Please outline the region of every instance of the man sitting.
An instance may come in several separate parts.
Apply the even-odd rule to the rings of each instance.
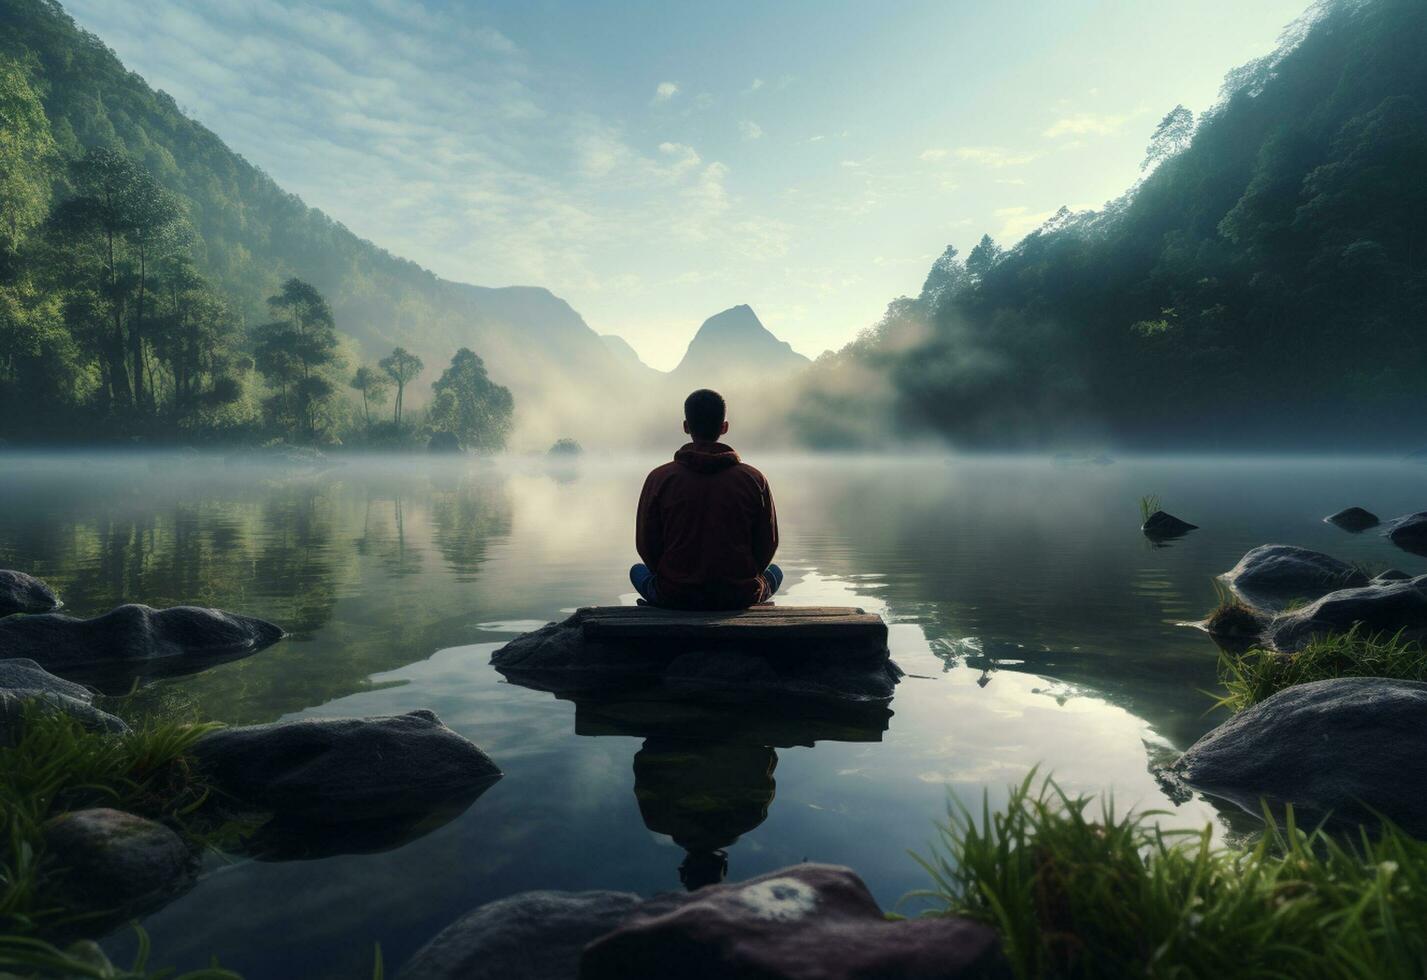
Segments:
[[[728,431],[725,400],[717,392],[703,388],[690,394],[684,404],[684,431],[693,439],[676,453],[673,461],[654,469],[645,480],[637,511],[636,548],[644,563],[633,565],[629,576],[636,590],[649,604],[678,609],[741,609],[767,600],[776,592],[784,576],[778,566],[770,564],[779,543],[776,514],[768,482],[758,470],[740,461],[734,450],[718,440]]]

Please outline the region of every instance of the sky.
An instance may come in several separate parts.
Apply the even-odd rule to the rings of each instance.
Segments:
[[[487,285],[540,285],[566,299],[597,332],[620,334],[654,367],[673,368],[702,320],[728,307],[748,302],[770,330],[809,356],[840,347],[878,319],[891,299],[918,291],[930,265],[949,243],[965,253],[985,232],[1009,246],[1064,206],[1095,209],[1133,184],[1155,123],[1179,102],[1198,113],[1214,104],[1225,71],[1271,50],[1282,28],[1303,12],[1308,0],[820,0],[689,2],[308,0],[65,0],[66,9],[140,74],[281,184],[366,238],[451,280]]]

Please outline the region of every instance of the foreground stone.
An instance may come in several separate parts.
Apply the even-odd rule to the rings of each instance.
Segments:
[[[1381,520],[1374,514],[1360,507],[1348,507],[1327,517],[1323,521],[1352,532],[1359,532],[1377,526]]]
[[[711,886],[689,894],[663,894],[643,902],[632,893],[532,891],[481,906],[443,931],[416,954],[399,975],[399,980],[706,980],[733,978],[765,980],[938,980],[1010,977],[995,931],[988,926],[952,917],[889,922],[859,877],[846,868],[800,864],[737,884]]]
[[[122,720],[93,706],[93,694],[82,685],[53,676],[30,659],[0,660],[0,745],[13,745],[20,738],[27,706],[61,712],[77,719],[88,729],[114,733],[126,732],[128,727]]]
[[[1360,569],[1325,554],[1289,545],[1270,544],[1257,547],[1247,552],[1233,569],[1221,576],[1234,592],[1252,603],[1274,605],[1298,598],[1313,599],[1335,590],[1365,585],[1369,577]]]
[[[86,917],[81,930],[87,935],[101,935],[133,918],[157,909],[192,887],[196,879],[197,861],[181,838],[168,827],[115,809],[99,808],[64,813],[45,824],[45,874],[68,912]]]
[[[202,737],[192,751],[205,777],[226,800],[248,810],[274,814],[284,820],[336,825],[352,822],[403,818],[471,800],[501,776],[500,770],[478,747],[440,722],[432,711],[421,710],[401,715],[366,718],[309,719],[219,730]]]
[[[1171,770],[1192,788],[1230,801],[1257,815],[1262,797],[1274,805],[1291,804],[1300,812],[1299,826],[1329,813],[1342,822],[1374,822],[1373,811],[1380,813],[1418,837],[1427,834],[1427,796],[1422,789],[1427,772],[1427,684],[1378,678],[1337,678],[1290,687],[1233,717],[1194,743]]]
[[[19,571],[0,569],[0,618],[17,613],[34,614],[50,612],[61,607],[62,603],[52,589],[40,579]]]
[[[728,693],[744,696],[773,695],[821,700],[888,701],[902,673],[887,652],[885,623],[856,609],[764,607],[729,613],[680,613],[632,607],[583,608],[564,621],[520,636],[493,654],[491,662],[504,676],[519,684],[563,695],[637,687],[651,697]]]
[[[1427,555],[1427,512],[1420,512],[1394,520],[1388,534],[1389,539],[1400,548],[1414,554]]]
[[[1142,532],[1148,537],[1159,539],[1165,539],[1181,536],[1198,527],[1163,511],[1156,511],[1145,521],[1141,528]]]
[[[125,674],[184,673],[255,653],[285,636],[283,629],[263,620],[202,607],[180,606],[159,610],[143,605],[123,605],[101,616],[86,620],[55,613],[0,620],[0,657],[32,659],[47,670],[63,674],[100,675],[116,670]]]
[[[1356,627],[1361,634],[1368,636],[1400,636],[1403,641],[1409,642],[1427,639],[1427,574],[1410,579],[1376,579],[1361,587],[1334,591],[1301,608],[1278,616],[1266,627],[1265,638],[1272,648],[1285,653],[1299,651],[1314,639],[1346,633]]]
[[[606,891],[579,892],[532,891],[482,905],[441,932],[415,955],[398,975],[398,980],[559,980],[577,977],[581,953],[587,944],[617,928],[642,901],[633,893]]]
[[[620,928],[588,945],[581,961],[579,980],[710,980],[734,977],[767,980],[937,980],[1010,976],[994,928],[952,916],[888,921],[861,879],[848,869],[822,865],[798,865],[735,884],[711,886],[685,896],[659,897],[638,908]]]

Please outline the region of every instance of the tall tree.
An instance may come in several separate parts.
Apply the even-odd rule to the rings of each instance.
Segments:
[[[1143,171],[1185,150],[1192,143],[1195,127],[1194,113],[1181,104],[1172,109],[1160,122],[1153,133],[1140,168]]]
[[[380,360],[379,365],[397,387],[394,406],[394,420],[399,426],[403,408],[405,386],[420,373],[425,366],[420,358],[397,346],[389,356]]]
[[[436,397],[432,412],[432,423],[455,434],[466,447],[481,451],[494,452],[504,448],[513,423],[513,397],[508,389],[492,381],[488,376],[482,359],[467,348],[461,348],[453,357],[450,365],[432,386]]]
[[[391,382],[389,378],[370,366],[363,365],[359,367],[349,382],[349,387],[360,392],[362,399],[364,422],[368,429],[371,425],[370,404],[380,405],[384,401]]]
[[[28,74],[20,64],[11,59],[0,57],[0,262],[10,258],[19,247],[26,233],[42,221],[47,212],[50,193],[50,167],[57,154],[49,123],[40,100],[29,84]]]
[[[257,328],[254,358],[258,370],[279,390],[274,414],[311,439],[316,438],[319,415],[335,389],[327,374],[340,363],[334,319],[328,304],[315,287],[297,278],[289,278],[268,302],[275,320]]]

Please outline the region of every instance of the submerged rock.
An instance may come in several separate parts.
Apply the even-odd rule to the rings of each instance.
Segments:
[[[1181,536],[1198,527],[1163,511],[1156,511],[1147,518],[1141,528],[1142,532],[1147,536],[1154,539],[1167,539]]]
[[[137,916],[156,910],[191,888],[196,879],[197,860],[177,833],[158,823],[115,809],[98,808],[64,813],[45,823],[45,875],[69,914],[85,916],[85,920],[63,930],[98,937]]]
[[[454,433],[443,431],[437,431],[431,436],[428,442],[428,451],[435,453],[462,453],[462,447],[458,438]]]
[[[75,718],[88,729],[115,733],[126,732],[128,727],[122,720],[93,706],[93,694],[82,685],[53,676],[30,659],[0,660],[0,745],[13,745],[20,735],[27,705],[60,712]]]
[[[832,639],[798,639],[790,629],[786,643],[775,640],[745,641],[734,635],[675,631],[639,639],[586,636],[585,619],[608,615],[609,609],[581,609],[569,618],[516,638],[493,654],[491,664],[514,683],[563,695],[637,687],[651,697],[729,693],[742,697],[775,695],[818,700],[887,701],[903,673],[888,655],[885,629],[849,635],[849,642]]]
[[[1377,526],[1381,520],[1374,514],[1362,508],[1354,506],[1350,507],[1323,518],[1326,522],[1348,531],[1359,532]]]
[[[888,921],[862,880],[847,868],[809,864],[782,869],[741,883],[711,886],[685,896],[659,896],[635,909],[623,925],[586,946],[580,965],[579,980],[709,980],[731,976],[764,980],[850,980],[875,977],[884,980],[951,980],[962,977],[1010,977],[994,928],[959,917],[933,917]]]
[[[208,734],[196,743],[192,752],[206,777],[227,801],[247,810],[275,814],[279,820],[325,825],[404,818],[471,800],[501,776],[500,770],[477,746],[444,725],[432,711],[420,710],[401,715],[365,718],[308,719],[225,729]]]
[[[1365,585],[1369,578],[1361,569],[1325,554],[1289,545],[1271,544],[1257,547],[1247,552],[1233,569],[1221,576],[1234,592],[1254,604],[1277,605],[1296,598],[1313,599],[1335,590]]]
[[[1427,511],[1395,519],[1388,533],[1388,538],[1399,547],[1406,551],[1419,555],[1427,555]]]
[[[47,670],[92,679],[115,671],[127,677],[157,673],[182,673],[253,654],[286,636],[281,628],[263,620],[202,607],[180,606],[159,610],[143,605],[123,605],[104,615],[86,620],[55,613],[0,620],[0,657],[24,657],[33,659]]]
[[[482,905],[445,929],[417,952],[398,975],[398,980],[574,980],[578,974],[580,955],[587,944],[617,928],[642,901],[633,893],[606,891],[573,892],[531,891]]]
[[[1380,813],[1416,836],[1427,835],[1427,795],[1421,791],[1427,772],[1427,684],[1378,678],[1337,678],[1289,687],[1227,721],[1195,742],[1174,765],[1172,772],[1193,788],[1230,801],[1257,815],[1261,797],[1276,805],[1291,804],[1300,812],[1299,826],[1307,825],[1312,818],[1330,813],[1343,822],[1374,822],[1373,812]]]
[[[34,614],[51,612],[61,607],[62,603],[52,589],[41,580],[23,572],[0,569],[0,618],[16,613]]]
[[[1304,607],[1276,617],[1267,628],[1265,637],[1273,648],[1282,652],[1298,651],[1316,637],[1347,633],[1356,626],[1363,635],[1400,635],[1406,642],[1427,638],[1427,574],[1413,579],[1375,581],[1361,587],[1334,591]]]

